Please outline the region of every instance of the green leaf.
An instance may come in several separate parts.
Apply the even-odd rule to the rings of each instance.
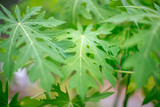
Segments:
[[[160,6],[154,3],[154,6],[159,13],[160,11]]]
[[[24,24],[29,26],[30,25],[40,25],[44,27],[55,27],[64,23],[63,21],[58,20],[53,17],[51,17],[46,20],[43,19],[44,15],[45,17],[45,12],[42,12],[37,18],[28,20],[25,22],[24,23]]]
[[[160,88],[158,86],[154,86],[152,89],[147,95],[143,101],[142,105],[143,103],[143,105],[148,103],[152,101],[152,100],[156,100],[159,102],[155,105],[158,105],[155,107],[159,107],[157,106],[160,105],[160,96],[159,98],[160,94]]]
[[[91,19],[91,16],[88,11],[86,11],[82,5],[84,2],[84,0],[70,0],[68,1],[64,0],[60,0],[58,4],[59,5],[64,5],[61,10],[63,12],[64,10],[65,13],[64,18],[68,19],[67,18],[69,17],[70,18],[69,21],[73,21],[72,22],[74,25],[77,21],[79,13],[80,14],[88,19]]]
[[[154,19],[160,18],[159,14],[160,16],[160,13],[158,11],[151,9],[145,6],[134,6],[130,5],[125,1],[127,0],[121,0],[125,3],[123,3],[125,8],[127,9],[127,12],[122,12],[104,20],[101,22],[110,22],[117,23],[128,22],[126,21],[131,22],[135,22],[137,26],[138,22],[147,23],[151,23],[149,22],[154,20],[152,19],[156,20]]]
[[[18,92],[17,95],[16,93],[10,102],[9,106],[10,104],[10,107],[21,107],[20,104],[20,102],[18,102]]]
[[[147,34],[148,34],[148,31],[147,30],[143,30],[138,33],[135,33],[134,36],[130,38],[126,41],[124,43],[121,47],[122,49],[131,47],[136,45],[141,42],[145,39]]]
[[[9,100],[8,95],[8,82],[7,82],[5,87],[6,87],[4,93],[3,90],[4,88],[2,87],[2,83],[0,80],[0,103],[1,107],[9,107],[7,106],[12,107],[26,107],[30,106],[31,107],[35,107],[36,105],[36,107],[40,105],[42,103],[40,101],[33,99],[29,98],[31,97],[26,97],[19,101],[18,100],[18,93],[14,95],[14,96],[11,100],[9,104],[8,98]]]
[[[135,22],[142,21],[143,23],[142,19],[148,17],[156,18],[160,16],[158,16],[155,14],[156,15],[153,14],[141,12],[138,11],[140,10],[135,10],[134,12],[130,13],[124,13],[118,14],[114,16],[103,21],[103,22],[107,22],[120,23],[127,21],[131,21],[129,22],[133,21],[137,21]]]
[[[128,40],[131,42],[127,42],[125,45],[127,45],[127,43],[129,43],[128,45],[130,46],[130,43],[136,43],[138,41],[141,43],[142,40],[143,42],[142,48],[140,48],[140,52],[132,56],[126,61],[124,66],[129,67],[133,67],[135,72],[133,75],[134,79],[137,84],[137,87],[140,88],[147,82],[148,78],[152,75],[154,71],[160,71],[159,68],[159,67],[156,63],[156,61],[152,54],[158,53],[156,54],[160,55],[159,47],[160,45],[160,34],[159,36],[160,30],[160,21],[157,22],[152,24],[152,27],[147,31],[143,31],[137,34],[136,33],[136,37],[138,36],[140,37],[136,39]],[[142,37],[143,35],[143,40],[141,39]],[[144,32],[143,34],[142,36],[142,32]]]
[[[0,105],[3,107],[5,107],[8,103],[8,82],[7,82],[5,87],[5,91],[3,91],[2,82],[0,80]]]
[[[54,43],[50,41],[53,35],[50,35],[50,34],[49,30],[45,30],[41,31],[40,28],[43,27],[54,27],[63,24],[64,22],[51,17],[48,19],[44,19],[44,13],[39,14],[38,16],[41,7],[34,7],[30,9],[29,6],[26,10],[26,14],[24,14],[22,18],[20,15],[20,11],[17,5],[15,11],[15,12],[17,20],[16,22],[15,19],[8,10],[1,5],[4,11],[8,16],[8,17],[1,13],[3,17],[0,17],[0,19],[2,19],[7,22],[6,23],[0,27],[0,31],[9,35],[9,38],[5,39],[4,38],[0,44],[0,49],[5,49],[5,53],[1,54],[0,55],[0,60],[4,63],[3,66],[3,70],[6,77],[10,80],[12,75],[18,68],[23,67],[26,63],[28,61],[32,59],[33,61],[33,65],[29,71],[29,76],[31,81],[34,81],[40,79],[40,86],[46,90],[49,91],[51,87],[55,80],[52,74],[61,75],[59,71],[59,67],[61,62],[65,62],[64,61],[62,57],[56,48],[56,46],[53,46]],[[48,57],[55,61],[51,61],[47,59]],[[36,15],[38,15],[35,19],[32,17]],[[10,31],[7,30],[10,29]]]
[[[41,100],[44,102],[41,106],[47,105],[50,104],[53,106],[64,107],[84,107],[83,102],[82,104],[81,100],[79,96],[76,96],[71,100],[67,91],[65,94],[63,91],[61,91],[59,84],[55,85],[54,85],[52,90],[50,91],[52,92],[56,92],[58,94],[55,99],[50,98],[50,97],[46,92],[46,99]]]
[[[62,72],[64,76],[63,79],[67,79],[71,74],[73,75],[71,77],[69,87],[72,88],[76,88],[77,92],[81,97],[83,102],[89,87],[96,87],[96,85],[95,80],[100,82],[101,84],[102,82],[103,75],[114,87],[115,85],[115,78],[112,74],[114,73],[114,71],[111,65],[108,64],[105,59],[106,58],[108,58],[109,59],[113,57],[107,53],[110,52],[109,44],[98,38],[97,35],[107,33],[105,34],[110,33],[110,30],[112,29],[107,29],[105,30],[107,31],[103,32],[99,29],[104,29],[101,27],[105,27],[106,29],[106,26],[102,26],[96,31],[92,31],[93,26],[91,25],[88,26],[84,32],[83,29],[81,25],[79,23],[78,26],[78,30],[71,30],[73,29],[67,30],[68,34],[64,36],[58,36],[57,39],[60,40],[67,40],[67,39],[75,43],[76,46],[68,49],[64,52],[68,52],[75,53],[73,56],[66,59],[67,65],[66,63],[63,67],[62,65]],[[106,49],[105,51],[99,48],[98,46],[102,46],[101,47]],[[99,68],[101,65],[102,67],[102,75]],[[74,72],[75,70],[75,72],[74,76],[72,73]],[[108,51],[106,47],[106,46],[108,46]]]
[[[31,97],[26,97],[21,100],[20,101],[20,106],[23,107],[39,107],[42,103],[42,101],[30,98]]]
[[[130,68],[133,67],[133,69],[135,72],[133,75],[134,79],[137,84],[137,87],[140,88],[145,84],[146,84],[148,79],[150,76],[156,74],[153,72],[159,72],[158,64],[157,63],[156,58],[153,57],[153,55],[157,54],[159,57],[160,53],[159,50],[160,42],[160,38],[159,34],[160,30],[160,24],[159,15],[158,11],[154,10],[144,6],[135,6],[129,5],[129,4],[126,0],[122,0],[123,3],[128,12],[123,13],[118,15],[116,15],[110,18],[105,20],[107,22],[112,22],[119,23],[127,21],[136,22],[136,25],[138,25],[138,22],[143,22],[141,23],[146,24],[152,26],[143,30],[141,30],[139,29],[138,33],[134,33],[134,35],[125,42],[121,47],[122,49],[127,48],[129,48],[133,46],[137,46],[139,51],[139,52],[136,53],[131,55],[126,61],[124,64],[125,69],[126,68]]]
[[[61,11],[61,18],[62,17],[67,20],[68,20],[68,22],[72,21],[72,24],[76,24],[78,21],[79,19],[80,21],[79,15],[80,15],[86,18],[86,19],[90,19],[95,18],[97,22],[98,22],[105,19],[106,18],[115,12],[115,10],[113,11],[112,12],[111,8],[109,12],[108,10],[103,8],[102,5],[98,4],[99,1],[97,0],[70,0],[68,1],[64,0],[60,0],[58,4],[58,6],[64,5],[60,11]],[[64,16],[62,13],[65,13]]]
[[[100,101],[100,100],[108,97],[112,95],[114,92],[105,92],[101,93],[97,92],[98,93],[95,93],[90,97],[85,100],[87,101],[91,101],[96,102]]]

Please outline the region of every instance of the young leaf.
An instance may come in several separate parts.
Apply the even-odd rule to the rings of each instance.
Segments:
[[[108,31],[113,30],[109,26],[104,33],[100,30],[107,26],[102,26],[96,31],[92,31],[92,25],[90,25],[85,29],[87,30],[83,31],[82,25],[78,24],[78,30],[67,30],[68,32],[69,33],[65,36],[63,36],[57,37],[58,40],[62,40],[66,38],[66,39],[70,38],[69,40],[75,43],[76,45],[75,47],[67,49],[65,52],[68,52],[75,53],[73,56],[66,59],[67,64],[63,66],[62,67],[62,72],[64,76],[63,79],[65,79],[69,77],[73,72],[74,71],[76,71],[76,73],[71,77],[69,86],[71,87],[69,88],[76,88],[77,92],[81,97],[83,102],[87,91],[89,87],[96,87],[96,84],[94,80],[96,80],[102,83],[102,75],[100,71],[99,67],[102,66],[102,71],[104,78],[106,78],[114,87],[115,85],[115,79],[113,75],[112,75],[114,70],[113,69],[106,61],[105,58],[109,58],[107,59],[113,58],[108,54],[107,54],[110,50],[109,45],[108,43],[103,41],[103,40],[98,39],[97,35],[102,34],[106,34],[111,33]],[[105,49],[105,51],[104,51],[97,46],[103,46],[101,47]]]
[[[148,103],[152,101],[153,100],[157,100],[158,102],[156,105],[156,107],[158,107],[159,104],[160,106],[160,96],[159,98],[160,94],[160,90],[159,86],[154,86],[152,89],[145,98],[143,102],[143,105]]]
[[[8,103],[8,81],[6,84],[5,91],[3,93],[2,82],[0,80],[0,105],[3,107],[7,105]]]
[[[20,104],[17,99],[18,97],[18,93],[14,95],[14,96],[11,100],[9,104],[8,97],[8,82],[6,82],[5,89],[5,90],[3,93],[2,81],[0,81],[0,105],[3,107],[7,107],[8,106],[13,107],[17,106],[15,107],[21,107]]]
[[[54,84],[52,91],[51,89],[51,92],[56,92],[58,94],[55,99],[51,99],[49,95],[46,93],[46,99],[41,100],[43,101],[43,104],[40,106],[44,106],[50,104],[53,106],[64,107],[84,107],[83,103],[82,103],[80,98],[79,97],[79,96],[74,97],[72,100],[69,98],[69,96],[68,92],[64,93],[65,92],[61,91],[59,84],[55,86]]]
[[[85,100],[87,101],[91,101],[96,102],[100,101],[100,100],[108,97],[112,95],[114,92],[108,92],[100,93],[98,92],[94,94],[90,97]]]
[[[40,86],[46,90],[50,91],[49,90],[54,82],[54,77],[50,74],[53,73],[59,75],[61,75],[59,71],[58,66],[55,62],[64,62],[63,58],[62,57],[57,50],[56,47],[53,46],[49,36],[47,36],[49,32],[48,30],[41,31],[40,28],[43,27],[54,27],[63,24],[64,22],[57,20],[52,17],[46,20],[42,17],[44,17],[44,12],[39,15],[38,14],[41,8],[42,7],[34,7],[30,9],[29,6],[26,10],[26,14],[24,14],[22,18],[21,15],[19,8],[18,9],[18,5],[15,10],[16,18],[14,18],[10,12],[4,7],[1,4],[1,6],[3,10],[7,16],[5,16],[1,11],[0,19],[4,20],[5,24],[4,25],[0,25],[0,31],[9,35],[9,38],[5,39],[4,38],[0,44],[0,49],[5,49],[5,52],[2,54],[0,54],[0,60],[4,63],[3,68],[4,73],[6,77],[10,80],[13,73],[17,69],[24,66],[27,61],[31,59],[35,62],[29,71],[29,76],[31,81],[34,81],[40,79]],[[53,61],[49,61],[46,57],[46,56],[51,57]],[[38,15],[35,19],[31,18],[36,15]],[[17,66],[15,68],[15,61]],[[15,58],[17,57],[18,59]]]

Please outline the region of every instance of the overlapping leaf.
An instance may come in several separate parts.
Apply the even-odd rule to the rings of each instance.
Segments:
[[[47,105],[50,104],[53,106],[64,107],[84,107],[84,105],[81,101],[80,97],[78,96],[77,96],[72,99],[70,99],[69,94],[68,92],[64,93],[65,92],[61,91],[59,84],[57,85],[55,85],[51,91],[51,92],[55,92],[59,95],[56,95],[56,98],[50,98],[50,97],[46,92],[46,99],[41,100],[43,101],[43,102],[41,106]]]
[[[61,75],[60,74],[57,63],[54,62],[61,62],[65,61],[63,59],[50,40],[49,36],[49,30],[47,31],[40,31],[41,26],[42,27],[54,27],[63,24],[64,22],[57,20],[56,19],[52,17],[48,19],[47,20],[43,19],[44,15],[44,13],[39,14],[41,7],[34,7],[30,9],[28,7],[26,10],[26,14],[24,14],[21,18],[21,13],[17,5],[15,11],[16,19],[5,7],[1,6],[5,14],[4,15],[1,11],[0,14],[0,19],[4,20],[6,24],[1,24],[0,27],[0,32],[3,33],[10,35],[8,36],[10,37],[6,39],[2,39],[2,41],[0,44],[0,49],[4,50],[0,55],[0,60],[4,63],[3,66],[3,70],[6,77],[10,80],[13,73],[17,68],[22,67],[24,66],[27,61],[31,59],[34,61],[33,65],[29,71],[29,76],[31,81],[34,81],[40,79],[40,84],[44,89],[49,90],[54,82],[54,77],[50,74],[53,73],[59,75]],[[46,59],[46,56],[52,59],[53,61]],[[39,15],[35,19],[32,18],[36,15]],[[15,64],[17,65],[15,68]]]
[[[128,66],[133,67],[135,72],[133,76],[138,88],[139,88],[144,84],[146,83],[150,75],[151,76],[155,72],[159,72],[158,64],[159,63],[155,60],[158,59],[152,56],[155,55],[158,57],[160,54],[159,50],[160,42],[160,34],[159,36],[160,30],[160,19],[158,11],[153,10],[146,7],[135,7],[130,6],[125,8],[132,8],[132,14],[128,13],[126,13],[119,15],[115,16],[112,18],[105,20],[108,22],[115,22],[117,23],[127,21],[139,22],[143,22],[151,26],[148,30],[142,30],[140,31],[127,41],[123,44],[122,48],[127,48],[134,45],[138,44],[139,52],[131,56],[130,57],[126,62],[125,66],[128,67]],[[157,8],[159,7],[156,4]],[[121,18],[125,16],[125,18]],[[154,21],[154,22],[151,21],[155,20]]]
[[[159,98],[160,94],[160,89],[158,85],[155,85],[145,98],[143,102],[143,105],[148,103],[152,101],[153,100],[157,100],[157,104],[156,102],[155,107],[159,107],[160,105],[160,96]]]
[[[126,66],[134,66],[135,73],[134,76],[136,82],[139,89],[144,83],[146,83],[149,77],[150,76],[155,72],[159,72],[159,68],[158,63],[156,60],[157,59],[153,57],[153,54],[157,54],[160,55],[159,47],[160,45],[160,34],[159,36],[160,30],[160,22],[158,22],[153,24],[152,25],[151,29],[147,31],[145,30],[139,33],[138,33],[136,37],[140,37],[139,38],[139,39],[137,38],[137,41],[134,41],[136,39],[129,40],[125,45],[130,42],[134,44],[138,41],[140,42],[143,41],[144,43],[144,44],[141,49],[140,52],[130,57],[126,63],[125,67]],[[142,63],[137,63],[140,62]]]
[[[136,23],[137,25],[138,23],[136,22],[147,23],[149,22],[150,19],[150,21],[157,20],[158,17],[159,19],[159,14],[160,14],[159,12],[148,7],[144,6],[141,4],[134,2],[136,1],[131,1],[133,2],[138,5],[136,6],[131,5],[125,0],[121,0],[124,5],[125,6],[120,8],[126,8],[127,12],[125,11],[120,12],[120,13],[113,16],[104,20],[103,22],[108,22],[119,23],[128,21],[132,21]],[[154,5],[155,7],[158,11],[158,8],[159,6],[155,4]],[[147,20],[142,20],[145,19]]]
[[[97,31],[92,31],[93,26],[91,25],[88,26],[84,32],[83,29],[81,25],[79,23],[78,26],[78,30],[71,30],[73,29],[67,30],[69,34],[68,34],[64,36],[57,37],[58,40],[68,39],[73,42],[74,42],[76,46],[72,48],[67,49],[66,52],[76,53],[74,55],[66,59],[67,64],[62,67],[62,72],[64,75],[64,79],[68,78],[73,72],[74,71],[76,71],[74,75],[73,74],[70,80],[70,88],[76,88],[77,92],[81,97],[83,102],[87,91],[89,87],[96,87],[96,84],[94,80],[96,80],[100,82],[102,82],[102,76],[101,72],[99,68],[100,66],[102,67],[102,71],[104,78],[108,79],[109,83],[110,81],[113,86],[115,85],[115,79],[113,75],[113,68],[107,63],[105,59],[107,58],[109,59],[113,57],[107,53],[112,50],[109,47],[110,45],[102,40],[98,39],[97,35],[98,36],[100,34],[107,34],[111,33],[110,31],[115,27],[111,25],[103,25],[96,30]],[[103,31],[104,27],[107,30]],[[100,49],[101,46],[104,50]]]
[[[68,91],[66,89],[66,92],[61,91],[59,83],[58,85],[54,85],[52,90],[51,91],[51,92],[55,92],[58,94],[54,97],[56,98],[51,98],[49,94],[46,93],[46,99],[40,100],[44,103],[41,104],[41,106],[44,106],[49,104],[53,106],[64,107],[84,107],[85,105],[85,102],[94,101],[95,102],[99,101],[104,98],[108,97],[114,93],[112,92],[105,92],[101,93],[97,92],[95,93],[91,96],[86,98],[84,103],[83,101],[82,103],[80,96],[79,98],[79,95],[74,96],[76,97],[70,98]]]
[[[65,19],[66,19],[70,22],[71,20],[73,25],[74,24],[77,22],[79,14],[80,15],[81,15],[87,19],[95,18],[98,22],[99,21],[103,20],[112,14],[115,13],[115,9],[114,11],[111,9],[109,9],[109,11],[106,9],[105,9],[102,7],[103,5],[99,3],[98,5],[98,0],[70,0],[68,1],[64,0],[60,0],[58,6],[63,5],[64,5],[64,9],[61,9],[62,13],[61,11],[62,16],[60,17],[65,17]],[[92,14],[91,14],[92,12],[94,16],[92,18]],[[65,13],[65,15],[62,14]]]

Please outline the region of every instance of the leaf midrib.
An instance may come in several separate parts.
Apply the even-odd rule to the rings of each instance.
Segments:
[[[104,18],[99,11],[95,6],[91,0],[89,0],[89,1],[93,7],[95,9],[97,13],[101,18],[102,19],[104,20]]]
[[[13,35],[11,39],[11,41],[8,52],[7,63],[8,67],[7,65],[7,69],[10,68],[10,65],[9,65],[11,53],[12,47],[14,42],[13,41],[15,37],[16,33],[17,30],[19,25],[17,25],[13,33]],[[10,71],[8,70],[7,70],[8,72]]]
[[[150,38],[148,42],[146,47],[147,47],[144,53],[144,57],[146,58],[149,50],[151,46],[151,44],[153,41],[154,37],[157,37],[157,35],[155,34],[158,29],[160,25],[160,21],[152,32],[153,33],[150,33],[154,35],[150,35]]]
[[[81,39],[82,37],[81,41],[80,52],[80,56],[79,54],[80,58],[80,77],[82,75],[81,71],[82,73],[81,69],[82,71],[82,57],[83,45],[84,40],[85,36],[83,34],[82,36]]]
[[[34,44],[32,40],[27,32],[24,28],[22,24],[20,22],[19,25],[22,29],[26,35],[29,41],[30,41],[30,45],[32,46],[35,53],[37,57],[36,57],[38,60],[38,62],[42,71],[44,71],[44,69],[42,63],[42,62],[39,55],[37,50],[33,44]]]
[[[76,8],[79,0],[75,0],[73,7],[72,18],[73,16],[73,25],[75,22],[75,18]]]

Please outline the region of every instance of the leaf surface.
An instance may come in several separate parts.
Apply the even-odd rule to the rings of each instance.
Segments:
[[[70,99],[69,94],[68,92],[64,93],[65,92],[61,91],[59,84],[58,85],[54,85],[52,90],[50,91],[52,92],[56,92],[58,95],[57,94],[55,98],[50,98],[50,97],[46,92],[46,99],[41,100],[43,101],[43,104],[41,106],[47,105],[50,104],[53,106],[64,107],[84,107],[83,102],[82,104],[81,100],[79,96],[76,96],[72,99]]]
[[[114,87],[115,85],[115,79],[113,75],[114,71],[111,65],[110,65],[106,62],[105,58],[113,58],[113,56],[109,55],[108,52],[110,52],[110,48],[109,47],[110,45],[102,40],[98,39],[97,35],[98,36],[100,34],[109,34],[113,27],[109,26],[104,33],[100,30],[107,26],[108,25],[104,26],[104,25],[100,27],[96,31],[92,31],[93,26],[91,25],[88,26],[84,32],[83,29],[81,25],[79,23],[78,26],[78,30],[71,30],[73,29],[67,30],[69,34],[68,34],[64,37],[57,37],[58,40],[62,40],[66,38],[66,39],[70,38],[71,39],[70,41],[74,42],[76,46],[72,48],[67,49],[65,52],[68,52],[75,53],[73,56],[66,59],[67,64],[62,67],[62,72],[64,76],[63,79],[64,79],[68,78],[75,70],[75,74],[71,77],[69,86],[71,87],[69,88],[76,88],[77,92],[81,97],[84,102],[84,99],[89,87],[96,87],[96,85],[95,80],[100,81],[98,82],[102,83],[102,79],[103,77],[107,79]],[[102,75],[99,68],[101,65],[102,67]],[[105,49],[105,51],[99,48],[98,46],[103,46],[101,47]]]
[[[29,6],[26,10],[26,14],[24,14],[21,18],[19,7],[18,9],[18,5],[15,10],[16,18],[14,18],[10,12],[4,7],[1,5],[2,9],[3,9],[7,16],[6,16],[1,12],[0,19],[4,20],[6,22],[5,25],[0,25],[0,31],[9,35],[9,38],[3,40],[0,44],[0,49],[5,49],[4,53],[0,55],[0,60],[4,63],[3,68],[4,73],[6,77],[10,80],[13,73],[14,72],[19,68],[24,66],[27,62],[28,61],[32,59],[34,63],[33,64],[33,65],[29,71],[29,76],[31,81],[34,81],[40,79],[40,86],[46,90],[50,91],[49,90],[54,82],[55,81],[51,73],[58,75],[61,75],[58,68],[59,68],[56,62],[64,62],[63,58],[62,57],[59,53],[57,49],[51,44],[54,44],[50,41],[51,37],[46,35],[50,35],[48,30],[41,31],[40,28],[43,27],[54,27],[63,24],[64,22],[51,17],[48,19],[44,19],[44,12],[40,14],[39,13],[41,7],[34,7],[30,9]],[[51,58],[53,61],[47,60],[46,56]],[[31,18],[36,15],[38,15],[35,19]],[[10,29],[10,31],[7,30]]]

